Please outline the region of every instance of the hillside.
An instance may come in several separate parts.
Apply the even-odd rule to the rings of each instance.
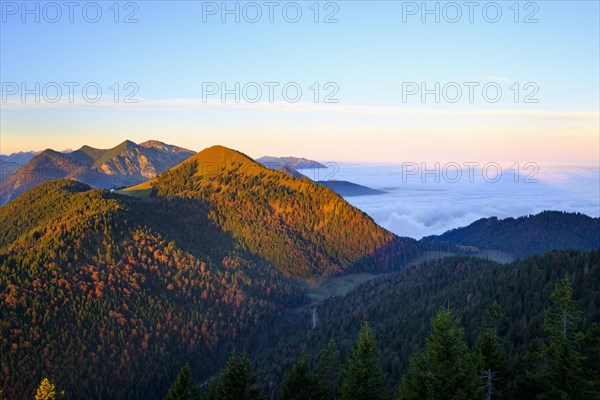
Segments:
[[[48,149],[34,156],[13,174],[0,184],[0,205],[7,203],[34,186],[53,179],[66,178],[72,178],[96,188],[102,188],[107,189],[133,185],[155,177],[159,173],[178,164],[194,154],[192,151],[154,141],[145,142],[138,145],[130,141],[126,141],[111,149],[96,149],[89,146],[84,146],[78,150],[68,153],[63,153]]]
[[[524,378],[525,356],[534,338],[545,337],[542,326],[544,310],[551,305],[550,292],[564,274],[568,273],[578,309],[583,311],[583,328],[600,321],[600,249],[590,253],[564,252],[553,252],[504,265],[485,260],[466,257],[454,257],[417,266],[367,282],[345,295],[330,298],[316,308],[317,326],[313,329],[312,309],[305,308],[303,312],[289,312],[277,318],[253,345],[252,352],[263,389],[273,400],[283,376],[297,360],[302,347],[307,348],[312,365],[318,365],[318,358],[331,339],[335,340],[338,350],[338,360],[343,360],[355,342],[358,330],[366,320],[372,328],[380,351],[380,361],[390,394],[398,383],[399,377],[407,371],[409,356],[422,348],[430,327],[430,321],[437,311],[449,306],[456,312],[465,331],[467,342],[472,346],[479,335],[484,315],[493,301],[497,301],[505,313],[500,330],[502,349],[509,355],[509,364],[516,378]]]
[[[231,234],[253,252],[264,257],[287,275],[305,278],[315,278],[336,275],[359,265],[364,270],[391,270],[399,268],[409,259],[418,254],[420,247],[413,239],[401,239],[377,225],[369,216],[349,204],[334,192],[307,179],[297,179],[284,173],[267,168],[241,153],[221,146],[215,146],[202,151],[174,168],[141,185],[125,189],[123,193],[140,196],[173,197],[199,199],[209,204],[211,209],[209,215],[213,222]]]
[[[423,237],[422,242],[446,242],[458,245],[474,246],[480,249],[491,249],[500,250],[512,254],[516,259],[535,254],[542,254],[551,250],[572,249],[586,251],[600,247],[600,218],[593,218],[583,214],[554,211],[545,211],[539,214],[499,220],[495,217],[480,219],[466,227],[454,229],[437,236]]]
[[[285,277],[265,260],[239,248],[233,238],[210,221],[208,206],[200,200],[159,198],[143,201],[98,190],[71,180],[56,180],[38,186],[0,209],[0,314],[0,386],[9,399],[31,399],[38,377],[50,375],[74,398],[144,399],[153,396],[171,380],[183,360],[188,360],[199,374],[210,375],[222,362],[233,343],[242,344],[259,330],[262,321],[287,307],[295,307],[306,302],[304,289]]]

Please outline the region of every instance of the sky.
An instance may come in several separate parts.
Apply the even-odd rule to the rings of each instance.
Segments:
[[[597,166],[600,162],[599,113],[599,1],[444,2],[360,1],[237,2],[169,1],[27,2],[2,0],[0,34],[0,153],[46,149],[75,149],[85,144],[100,148],[110,148],[128,138],[139,143],[152,138],[198,151],[215,143],[231,147],[255,157],[266,155],[293,155],[328,161],[370,163],[495,161],[505,163],[526,162]]]

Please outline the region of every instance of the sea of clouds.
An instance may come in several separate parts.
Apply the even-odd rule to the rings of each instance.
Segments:
[[[501,166],[502,176],[497,176],[498,166],[491,166],[485,171],[480,167],[461,166],[460,176],[455,165],[443,164],[436,170],[433,163],[426,165],[430,172],[424,175],[419,164],[366,164],[328,163],[328,170],[307,170],[301,171],[312,179],[345,180],[387,192],[381,195],[346,197],[347,201],[368,214],[380,225],[399,235],[419,239],[427,235],[440,234],[450,229],[465,226],[481,218],[495,216],[499,218],[514,217],[538,213],[545,210],[556,210],[582,213],[595,217],[600,217],[600,169],[596,167],[548,166],[540,165],[537,172],[530,166],[520,165],[516,174],[517,167],[506,165]]]

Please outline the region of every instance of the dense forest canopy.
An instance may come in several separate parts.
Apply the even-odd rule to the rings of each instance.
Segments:
[[[1,225],[12,229],[2,231],[0,257],[1,368],[3,372],[1,386],[11,398],[24,398],[36,383],[28,378],[46,374],[58,381],[67,391],[94,398],[144,398],[149,391],[161,389],[183,359],[189,359],[198,373],[212,373],[212,365],[203,359],[223,360],[232,342],[241,341],[256,331],[260,320],[284,308],[302,304],[305,300],[304,290],[263,259],[237,246],[232,238],[212,223],[207,216],[208,207],[197,200],[181,199],[142,201],[95,190],[76,182],[67,180],[52,182],[39,186],[0,210]]]
[[[516,258],[545,253],[552,250],[566,250],[570,249],[588,251],[600,247],[600,218],[593,218],[583,214],[554,211],[545,211],[538,214],[514,218],[499,219],[495,217],[479,219],[468,226],[451,230],[441,235],[425,237],[422,242],[449,242],[457,245],[474,246],[480,249],[491,249],[504,251]]]
[[[306,345],[310,361],[317,363],[320,351],[326,347],[332,338],[336,341],[341,356],[347,353],[354,342],[356,333],[364,321],[369,322],[381,351],[380,358],[387,387],[390,392],[398,385],[400,377],[408,368],[410,355],[422,349],[430,327],[429,322],[441,308],[452,308],[465,330],[464,339],[468,345],[474,346],[481,333],[487,309],[496,301],[504,311],[504,317],[498,329],[501,334],[501,344],[512,369],[521,368],[530,346],[539,339],[546,340],[543,324],[546,308],[550,307],[552,289],[565,273],[569,275],[577,308],[583,312],[580,327],[584,329],[600,321],[600,251],[586,252],[553,252],[504,265],[487,260],[458,256],[420,265],[364,283],[346,296],[330,298],[317,307],[319,325],[313,330],[309,310],[288,314],[271,325],[271,336],[263,335],[252,353],[256,360],[258,373],[266,392],[272,399],[285,373],[296,360],[298,348]]]

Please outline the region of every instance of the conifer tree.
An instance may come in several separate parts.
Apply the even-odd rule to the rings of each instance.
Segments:
[[[584,358],[583,363],[583,373],[589,381],[592,398],[600,399],[600,325],[596,323],[589,326],[585,334],[578,337],[577,344],[580,354],[582,354]]]
[[[494,301],[484,315],[483,325],[480,336],[474,350],[475,355],[477,358],[479,376],[481,380],[484,394],[486,400],[509,398],[508,387],[510,376],[506,354],[501,350],[498,336],[499,328],[504,319],[504,313],[500,305]]]
[[[553,305],[546,313],[544,324],[544,328],[549,332],[552,342],[570,341],[575,335],[579,324],[581,320],[581,312],[577,309],[572,294],[572,288],[567,274],[565,274],[559,283],[557,283],[550,297]]]
[[[497,301],[493,301],[492,303],[486,311],[484,315],[482,326],[482,330],[489,330],[495,338],[498,338],[500,334],[500,331],[505,319],[505,315],[504,311]]]
[[[279,400],[325,400],[325,391],[322,383],[318,377],[310,371],[307,357],[306,350],[303,350],[299,360],[293,367],[282,383],[278,396]]]
[[[508,366],[507,358],[500,348],[498,341],[491,330],[483,330],[475,347],[475,354],[477,358],[479,376],[480,378],[486,400],[499,399],[503,399],[508,397],[508,385],[510,376]]]
[[[534,339],[528,345],[525,359],[519,360],[519,364],[515,376],[515,398],[522,400],[534,400],[541,389],[541,382],[539,378],[539,371],[544,362],[543,357],[543,344],[541,339]]]
[[[186,364],[179,372],[176,380],[170,388],[164,400],[200,400],[200,392],[195,381],[191,375],[191,370],[189,364]]]
[[[325,394],[325,398],[328,400],[334,400],[338,397],[339,391],[339,370],[340,366],[337,347],[334,339],[332,337],[321,355],[319,373],[320,379],[324,386]]]
[[[386,398],[383,375],[380,364],[378,350],[376,346],[374,338],[368,323],[364,323],[359,333],[357,343],[347,360],[346,364],[343,371],[341,386],[341,400],[377,400]]]
[[[437,313],[432,322],[432,332],[426,340],[425,352],[411,357],[408,377],[403,378],[399,388],[398,399],[403,400],[419,400],[423,399],[434,400],[462,400],[481,399],[483,396],[474,358],[463,339],[463,331],[450,309],[443,309]]]
[[[536,397],[541,400],[562,399],[591,399],[591,391],[590,382],[584,378],[583,367],[584,359],[574,344],[574,339],[577,333],[577,328],[581,319],[581,313],[577,308],[572,296],[572,289],[567,274],[557,283],[551,295],[552,307],[547,311],[544,321],[544,327],[550,336],[548,345],[543,349],[543,362],[536,378],[540,381],[541,393]]]
[[[36,392],[35,400],[57,400],[62,399],[64,395],[64,391],[57,392],[55,385],[46,378],[43,378]]]
[[[240,356],[234,349],[226,366],[222,371],[217,383],[210,397],[211,400],[254,400],[261,399],[259,390],[256,385],[257,379],[252,370],[250,360],[246,354]]]

